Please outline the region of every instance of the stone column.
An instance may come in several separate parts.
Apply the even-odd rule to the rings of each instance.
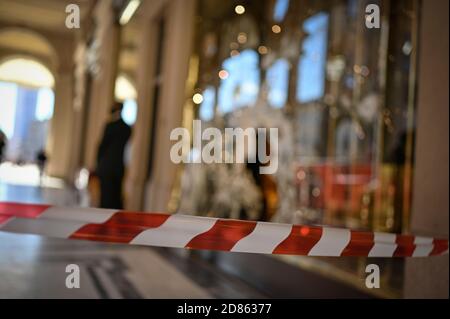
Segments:
[[[139,66],[137,70],[137,96],[138,112],[136,122],[134,125],[131,140],[131,149],[132,153],[125,184],[127,196],[125,205],[128,210],[138,210],[142,209],[142,202],[144,189],[147,178],[149,156],[150,136],[152,117],[155,77],[158,31],[157,22],[148,17],[142,17],[139,22],[141,31],[138,52]]]
[[[83,42],[79,42],[76,47],[74,55],[75,65],[73,75],[73,86],[72,123],[72,132],[71,155],[69,164],[69,169],[74,177],[81,164],[80,162],[80,158],[82,143],[84,121],[83,114],[85,110],[85,105],[83,104],[85,92],[86,79],[85,56],[85,45]]]
[[[73,180],[73,173],[71,170],[71,161],[73,136],[72,132],[73,124],[73,76],[71,67],[60,67],[55,77],[55,103],[53,118],[52,118],[47,150],[50,155],[47,168],[47,173],[52,176],[58,177],[70,182]]]
[[[91,95],[88,112],[89,121],[87,131],[85,157],[85,164],[90,170],[95,169],[97,150],[99,143],[103,133],[104,126],[108,119],[109,113],[114,101],[114,94],[115,80],[117,75],[118,57],[120,46],[120,27],[117,22],[116,13],[114,12],[111,0],[99,1],[95,9],[95,16],[97,27],[95,34],[95,40],[99,43],[98,56],[99,72],[95,76],[92,82]]]
[[[185,88],[194,28],[195,6],[195,0],[174,0],[167,3],[166,11],[167,19],[164,43],[162,91],[160,96],[156,131],[153,159],[153,165],[147,190],[144,207],[149,210],[157,210],[166,211],[176,174],[176,165],[170,161],[170,149],[172,145],[170,138],[170,133],[173,128],[181,126],[183,107],[186,96]]]

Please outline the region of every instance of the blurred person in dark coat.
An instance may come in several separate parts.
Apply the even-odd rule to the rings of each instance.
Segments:
[[[104,132],[97,154],[97,168],[96,172],[100,181],[100,207],[106,208],[123,209],[122,198],[122,183],[125,169],[124,164],[124,152],[126,144],[131,134],[131,129],[122,119],[121,114],[123,107],[123,103],[115,103],[111,111],[110,120],[106,126]]]
[[[39,171],[40,183],[41,187],[43,184],[43,177],[47,160],[48,159],[44,149],[42,149],[36,153],[36,163],[38,167]]]
[[[7,138],[3,131],[0,128],[0,163],[4,162],[3,161],[3,155],[4,149],[6,145],[7,141]]]

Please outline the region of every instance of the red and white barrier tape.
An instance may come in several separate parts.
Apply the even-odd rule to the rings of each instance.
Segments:
[[[224,219],[159,213],[130,212],[107,209],[87,208],[67,208],[45,205],[10,203],[0,202],[0,231],[35,234],[61,238],[91,240],[96,241],[142,245],[255,253],[304,255],[313,256],[357,256],[380,257],[421,257],[447,254],[448,250],[448,240],[416,236],[374,232],[365,232],[334,228]]]

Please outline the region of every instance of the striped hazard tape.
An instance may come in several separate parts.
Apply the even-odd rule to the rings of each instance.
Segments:
[[[92,208],[65,208],[45,205],[10,203],[0,202],[0,231],[35,234],[61,238],[91,240],[95,241],[169,247],[216,250],[238,252],[319,256],[357,256],[380,257],[421,257],[448,254],[448,240],[424,237],[374,232],[365,232],[326,227],[296,225],[190,216],[175,214],[132,212]]]

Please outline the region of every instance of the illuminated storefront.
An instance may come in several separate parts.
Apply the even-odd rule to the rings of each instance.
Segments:
[[[208,165],[186,166],[181,174],[180,189],[175,191],[179,210],[208,216],[233,217],[310,224],[323,224],[378,231],[399,232],[408,231],[413,168],[415,81],[418,18],[417,1],[304,1],[300,0],[236,1],[198,1],[195,39],[187,87],[190,97],[185,106],[184,123],[188,129],[193,119],[201,119],[206,126],[223,127],[276,127],[280,128],[281,165],[275,175],[257,175],[248,163],[243,170],[229,165],[225,167]],[[366,28],[366,7],[370,2],[381,7],[380,28]],[[401,265],[391,264],[393,277]],[[236,207],[229,206],[231,196]],[[357,260],[352,267],[359,268]]]
[[[189,123],[189,118],[198,118],[213,126],[231,126],[245,116],[239,113],[259,114],[264,117],[265,109],[257,110],[260,103],[276,111],[293,128],[285,134],[292,134],[290,167],[279,167],[290,170],[292,178],[284,180],[281,186],[276,176],[264,177],[272,181],[253,180],[263,192],[266,205],[273,194],[275,202],[274,212],[261,214],[255,219],[271,219],[302,223],[320,223],[386,231],[401,231],[407,229],[411,197],[412,158],[414,141],[414,79],[415,69],[417,14],[415,1],[377,1],[382,13],[381,28],[367,28],[363,20],[367,1],[277,1],[200,1],[197,14],[194,53],[191,59],[188,87],[195,101],[186,105],[185,123]],[[277,209],[287,199],[295,209],[281,216]],[[210,206],[202,211],[214,215]],[[290,197],[280,191],[294,192]]]

